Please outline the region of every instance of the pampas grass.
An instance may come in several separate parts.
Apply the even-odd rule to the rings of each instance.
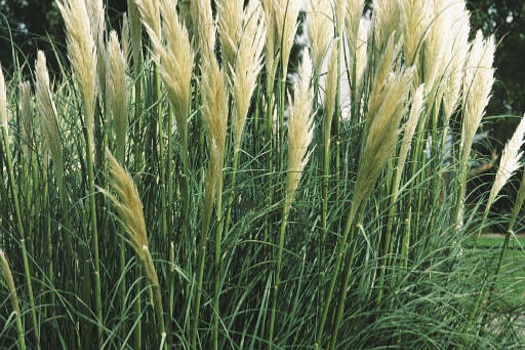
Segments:
[[[266,34],[260,11],[256,4],[256,2],[252,0],[249,4],[244,13],[244,31],[240,34],[240,39],[238,43],[235,47],[236,56],[235,65],[231,65],[231,83],[232,97],[235,111],[233,120],[234,150],[235,155],[240,150],[242,137],[251,100],[256,87],[257,79],[262,67],[262,52]]]
[[[64,0],[57,3],[65,24],[69,59],[82,95],[85,124],[87,130],[85,134],[86,156],[89,190],[89,205],[94,256],[96,312],[98,324],[98,343],[101,347],[103,343],[103,333],[102,298],[100,274],[99,243],[97,216],[97,212],[94,194],[95,190],[94,158],[95,154],[94,133],[94,118],[97,89],[97,63],[97,53],[94,38],[91,29],[88,13],[84,1],[80,0]]]
[[[62,15],[65,24],[69,58],[81,91],[84,104],[85,120],[88,137],[92,142],[94,139],[94,112],[97,87],[97,52],[95,48],[95,43],[87,10],[83,0],[65,0],[63,1],[58,1],[57,5]],[[92,153],[94,148],[87,150]],[[93,147],[92,143],[89,147]]]
[[[29,82],[26,81],[19,84],[19,105],[21,117],[23,125],[22,132],[23,130],[23,138],[25,141],[23,148],[24,157],[30,165],[31,159],[31,155],[33,147],[34,140],[33,125],[33,107],[32,102],[31,87]]]
[[[3,273],[5,282],[6,282],[9,291],[11,303],[15,316],[15,320],[17,329],[18,337],[18,346],[20,350],[25,350],[26,348],[24,333],[24,329],[22,324],[21,315],[21,310],[19,305],[19,301],[12,273],[9,264],[5,255],[4,251],[0,249],[0,267]]]
[[[142,204],[139,194],[130,175],[108,151],[106,155],[109,161],[112,178],[111,184],[116,193],[116,197],[108,191],[101,189],[105,196],[110,199],[117,210],[120,222],[126,232],[129,243],[137,255],[142,265],[144,274],[151,285],[156,316],[156,322],[158,329],[158,336],[161,344],[166,336],[165,332],[163,311],[161,289],[157,273],[149,247],[148,239]]]
[[[485,113],[485,109],[489,101],[491,89],[494,82],[494,71],[493,64],[495,48],[494,38],[483,39],[482,31],[478,31],[469,51],[468,58],[466,62],[463,83],[463,101],[464,113],[462,127],[460,150],[460,159],[461,163],[459,192],[457,198],[456,210],[454,216],[458,221],[461,204],[465,191],[468,164],[468,160],[476,132]]]
[[[120,36],[107,18],[102,0],[62,0],[58,6],[66,22],[68,53],[40,51],[34,71],[25,74],[33,64],[19,60],[0,82],[0,248],[7,253],[19,299],[19,311],[7,304],[13,293],[1,287],[0,348],[14,348],[22,335],[30,348],[240,349],[279,348],[454,348],[467,342],[471,348],[517,348],[524,338],[509,319],[519,318],[523,303],[514,296],[521,294],[505,256],[512,237],[521,224],[519,213],[525,197],[525,180],[520,187],[498,260],[493,251],[469,244],[483,226],[497,220],[478,221],[478,207],[488,210],[519,163],[521,137],[515,136],[506,147],[492,192],[472,197],[465,186],[469,160],[480,158],[471,143],[482,120],[493,80],[493,40],[479,36],[469,45],[469,14],[463,0],[409,1],[376,0],[363,14],[364,0],[309,1],[306,19],[313,47],[299,53],[303,60],[295,63],[290,53],[299,23],[298,0],[236,1],[200,1],[130,0]],[[458,231],[457,205],[465,201],[466,222]],[[48,73],[45,56],[59,59],[59,70]],[[523,270],[520,259],[512,259],[517,271]],[[35,92],[36,113],[32,112],[32,88]],[[523,120],[515,135],[523,135]],[[117,157],[102,152],[109,147]],[[124,164],[136,175],[132,180]]]
[[[126,62],[125,57],[120,47],[120,44],[116,32],[112,31],[109,38],[107,67],[108,77],[107,81],[108,101],[108,108],[111,112],[115,122],[116,156],[120,163],[124,163],[125,148],[128,124],[128,99],[126,73]]]
[[[311,47],[311,55],[313,63],[313,69],[318,75],[328,51],[333,34],[333,21],[334,23],[332,4],[330,0],[308,0],[308,6],[307,23],[308,35]]]
[[[243,23],[250,22],[252,13],[246,13],[243,11],[244,5],[244,0],[224,0],[217,3],[218,30],[221,43],[222,53],[225,59],[225,67],[234,67],[239,47],[240,40],[244,26]],[[256,2],[251,1],[251,5]]]
[[[428,34],[430,25],[433,18],[432,13],[433,8],[428,1],[422,0],[417,0],[413,1],[409,0],[404,0],[401,4],[403,8],[402,14],[403,28],[403,34],[405,39],[404,46],[406,59],[409,65],[417,64],[417,60],[421,52],[421,48]]]
[[[520,150],[524,142],[525,134],[525,117],[523,117],[520,122],[511,138],[505,146],[502,153],[500,163],[487,201],[483,219],[480,225],[480,228],[477,235],[477,240],[481,235],[484,224],[488,216],[491,206],[495,201],[497,196],[503,187],[517,170],[522,166],[521,161],[523,154]]]
[[[222,234],[222,189],[223,181],[222,176],[225,153],[228,113],[228,97],[225,77],[214,55],[204,57],[202,69],[203,120],[210,153],[210,159],[205,181],[205,191],[203,207],[202,231],[199,252],[199,258],[196,299],[191,341],[192,347],[195,347],[201,300],[206,246],[208,238],[208,234],[214,201],[217,196],[217,204],[216,208],[218,225],[216,239],[215,259],[216,272],[220,263]],[[216,289],[215,298],[215,306],[218,313],[218,292]],[[215,332],[218,332],[218,316],[215,316]],[[215,337],[215,347],[219,346],[216,334]],[[218,279],[220,275],[216,274],[215,278]]]
[[[8,128],[8,117],[7,94],[5,81],[1,65],[0,68],[0,126],[2,134],[2,150],[6,159],[7,174],[14,204],[14,216],[16,220],[16,229],[18,233],[24,268],[24,272],[28,295],[31,308],[32,324],[34,332],[37,349],[40,349],[40,340],[37,320],[35,303],[29,263],[28,253],[26,245],[26,231],[24,226],[22,217],[21,204],[18,187],[16,184],[13,166],[13,162],[10,150]]]
[[[308,149],[313,137],[313,116],[312,112],[313,92],[311,86],[312,74],[312,61],[306,53],[299,70],[299,80],[295,86],[294,103],[290,112],[290,116],[288,126],[288,165],[285,196],[281,221],[281,227],[276,264],[275,280],[273,289],[272,306],[268,342],[270,348],[272,348],[278,293],[279,289],[283,255],[286,223],[291,204],[300,181],[301,175],[308,161],[309,157]]]
[[[39,51],[37,56],[37,60],[35,65],[36,79],[36,98],[41,119],[41,129],[43,133],[43,140],[52,157],[56,177],[60,187],[61,192],[65,192],[61,195],[66,197],[64,178],[64,165],[60,131],[58,117],[55,105],[53,101],[50,85],[49,76],[46,63],[46,58],[43,52]]]

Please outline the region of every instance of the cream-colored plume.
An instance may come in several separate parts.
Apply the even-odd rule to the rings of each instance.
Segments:
[[[328,58],[327,72],[325,82],[325,91],[326,91],[324,104],[325,108],[324,123],[324,140],[326,140],[326,144],[324,146],[327,150],[329,147],[332,121],[335,110],[337,87],[337,83],[340,76],[338,71],[337,56],[338,56],[337,41],[334,41],[331,46],[329,60]],[[340,40],[339,38],[335,40]]]
[[[158,277],[149,248],[148,239],[142,204],[139,194],[131,176],[117,161],[107,150],[106,156],[109,161],[110,170],[112,177],[111,184],[116,193],[116,196],[103,189],[100,189],[105,196],[113,203],[116,209],[121,223],[127,235],[127,241],[132,247],[139,258],[144,270],[145,276],[153,286],[154,306],[160,326],[163,332],[162,301]]]
[[[354,198],[356,205],[352,205],[352,208],[359,207],[362,202],[372,190],[376,181],[380,174],[387,160],[391,157],[396,145],[398,135],[400,131],[399,126],[400,121],[406,110],[406,101],[414,74],[414,69],[411,68],[406,71],[399,70],[390,73],[386,80],[381,99],[377,101],[378,106],[371,106],[375,114],[374,116],[368,116],[366,120],[366,132],[363,150],[361,155]]]
[[[4,277],[9,293],[9,295],[16,321],[17,329],[19,340],[20,349],[26,349],[24,334],[24,330],[23,325],[21,319],[21,311],[18,298],[15,284],[13,276],[6,256],[3,250],[0,248],[0,269],[2,270]]]
[[[262,0],[263,7],[265,15],[265,20],[267,28],[266,43],[266,56],[265,54],[269,82],[273,84],[273,80],[274,76],[279,56],[282,62],[283,74],[286,75],[290,52],[293,44],[297,27],[297,22],[300,6],[300,2],[293,0]]]
[[[276,19],[275,24],[278,28],[276,30],[278,34],[277,39],[277,43],[280,53],[283,70],[283,75],[286,76],[289,59],[295,36],[297,29],[297,24],[300,7],[300,2],[293,0],[276,0],[274,6]]]
[[[494,71],[493,64],[495,48],[494,36],[492,36],[485,40],[482,34],[479,30],[471,47],[465,69],[465,74],[463,84],[463,106],[464,114],[462,128],[463,162],[468,159],[474,137],[484,115],[486,107],[490,99],[490,94],[494,80]]]
[[[396,34],[392,33],[388,42],[384,48],[379,59],[373,75],[371,90],[368,104],[369,108],[368,112],[367,119],[373,119],[377,115],[376,110],[380,105],[384,98],[384,93],[383,91],[392,71],[394,71],[396,67],[398,57],[400,52],[401,46],[396,43]]]
[[[316,74],[320,74],[320,70],[328,51],[330,43],[334,35],[334,23],[332,4],[330,0],[308,0],[307,25],[308,35],[310,43],[310,50],[313,63],[314,71]]]
[[[154,33],[157,38],[160,38],[161,28],[160,9],[158,0],[134,0],[139,10],[142,21],[147,28]],[[174,5],[170,5],[174,7]]]
[[[386,45],[393,32],[397,32],[396,36],[400,35],[398,26],[401,22],[401,0],[373,0],[373,15],[375,39],[374,46],[380,51],[384,45]]]
[[[216,38],[216,25],[213,16],[211,4],[211,0],[195,0],[191,2],[191,15],[193,24],[196,26],[197,42],[199,48],[203,56],[209,56],[214,55]]]
[[[13,309],[13,310],[17,316],[20,315],[20,309],[15,285],[11,270],[6,256],[3,250],[0,248],[0,266],[4,276],[4,279],[7,285],[8,289],[10,293],[10,297]]]
[[[59,184],[63,183],[64,170],[63,155],[58,119],[58,115],[52,97],[48,73],[46,65],[46,59],[43,52],[39,51],[37,55],[37,59],[35,67],[36,83],[36,96],[38,108],[41,118],[41,125],[44,143],[50,151],[57,180]]]
[[[86,6],[91,27],[91,31],[95,43],[97,56],[97,62],[98,86],[100,95],[103,99],[106,95],[106,84],[105,80],[106,76],[106,53],[104,33],[105,31],[105,12],[102,0],[85,0]]]
[[[185,159],[188,145],[187,126],[187,120],[189,111],[190,97],[191,81],[194,63],[194,54],[189,39],[187,30],[179,19],[176,7],[168,0],[161,0],[160,4],[162,12],[164,34],[166,39],[164,44],[162,40],[156,36],[153,30],[145,23],[146,27],[151,39],[154,48],[160,59],[160,75],[167,89],[169,99],[174,111],[177,128],[181,142],[181,147],[184,160]]]
[[[116,145],[116,157],[120,163],[124,163],[124,156],[126,140],[126,134],[128,123],[128,110],[127,101],[128,103],[126,76],[126,62],[123,54],[120,48],[119,40],[115,31],[111,31],[108,46],[107,88],[109,109],[113,116],[115,123]]]
[[[252,6],[248,6],[245,11],[244,20],[244,30],[241,34],[236,56],[235,68],[232,72],[232,92],[235,111],[233,120],[234,138],[234,148],[236,153],[240,148],[241,140],[251,99],[256,87],[257,77],[262,67],[262,51],[264,47],[265,39],[265,28],[261,13],[258,7]],[[252,0],[249,4],[255,4],[256,2]]]
[[[525,132],[525,115],[521,120],[513,135],[506,145],[502,153],[499,167],[489,196],[488,205],[492,205],[501,189],[507,182],[514,172],[522,166],[521,161],[523,154],[520,150],[524,142]]]
[[[425,88],[423,84],[418,87],[418,88],[414,94],[410,112],[408,119],[404,127],[404,133],[399,154],[399,159],[397,165],[396,181],[394,185],[394,194],[397,196],[402,174],[412,140],[421,115],[424,110],[425,94]]]
[[[122,21],[122,25],[121,30],[122,36],[121,40],[122,52],[125,59],[126,65],[127,67],[129,64],[129,60],[131,37],[130,30],[130,26],[127,14],[125,13],[124,13]]]
[[[24,140],[22,150],[23,148],[23,153],[26,160],[29,160],[31,156],[31,150],[33,147],[33,105],[30,82],[26,81],[19,84],[19,100],[20,112],[22,119],[23,126],[22,130],[23,140]]]
[[[356,41],[352,44],[349,45],[349,51],[353,47],[355,51],[351,51],[349,57],[345,61],[347,64],[346,68],[350,72],[350,85],[355,87],[357,93],[356,100],[351,102],[356,106],[360,98],[364,75],[368,64],[368,40],[370,33],[370,21],[364,17],[360,19],[359,24]],[[387,61],[391,58],[386,57]],[[383,67],[386,69],[389,67],[385,66]],[[355,78],[354,75],[354,67],[355,69]]]
[[[279,54],[279,50],[276,49],[277,34],[276,31],[275,19],[274,2],[273,0],[261,0],[264,15],[263,17],[266,29],[265,52],[265,61],[267,81],[267,85],[270,86],[274,83],[274,76],[278,60]]]
[[[290,109],[288,125],[288,165],[285,210],[290,207],[292,201],[303,171],[308,161],[309,157],[308,149],[313,137],[313,122],[314,120],[312,111],[313,93],[311,86],[312,72],[312,63],[309,55],[305,53],[302,63],[299,69],[299,79],[294,88],[294,96],[293,105],[290,100]]]
[[[203,117],[206,134],[210,148],[210,163],[206,182],[212,181],[213,185],[208,186],[215,191],[221,191],[222,177],[222,169],[224,161],[225,143],[227,130],[228,110],[228,95],[226,81],[223,71],[219,68],[219,64],[214,55],[205,59],[202,66],[202,77]]]
[[[214,202],[216,195],[222,196],[222,171],[224,162],[225,142],[227,130],[228,108],[228,95],[225,77],[219,66],[215,56],[204,57],[204,61],[202,67],[202,78],[201,82],[203,102],[203,111],[202,116],[206,133],[207,141],[210,152],[210,160],[208,166],[205,182],[205,193],[203,207],[204,216],[202,221],[203,231],[207,231],[209,227]]]
[[[446,77],[444,81],[444,87],[443,102],[445,125],[446,125],[459,104],[462,88],[463,76],[469,48],[468,41],[470,30],[470,15],[463,1],[459,1],[453,6],[454,21],[452,29],[453,35],[453,39]]]
[[[226,67],[234,67],[239,42],[243,28],[243,14],[244,0],[222,0],[217,2],[218,30],[222,49],[222,53],[226,63]],[[249,20],[249,18],[244,17],[245,20]],[[253,0],[250,3],[255,3]]]
[[[429,104],[435,104],[439,107],[448,79],[452,71],[461,67],[465,56],[455,50],[454,45],[465,45],[463,49],[466,47],[468,34],[468,29],[465,38],[465,28],[461,26],[465,24],[465,5],[463,0],[433,0],[434,7],[432,13],[431,23],[426,40],[425,45],[424,63],[423,70],[427,92],[429,95]],[[456,40],[456,35],[463,35],[461,37]],[[456,85],[452,89],[459,89]],[[454,80],[457,84],[457,76]]]
[[[84,104],[86,125],[88,134],[91,140],[92,149],[89,151],[94,152],[94,147],[93,137],[94,131],[94,115],[95,101],[97,90],[97,59],[94,40],[91,31],[91,27],[88,14],[84,0],[58,0],[57,5],[65,22],[69,58],[74,72],[80,87]]]
[[[423,47],[423,43],[427,35],[431,23],[433,12],[433,7],[430,1],[424,0],[404,0],[401,2],[402,10],[402,23],[405,47],[405,55],[406,61],[409,66],[416,64]]]
[[[345,24],[346,36],[349,46],[349,48],[352,58],[360,45],[359,41],[360,35],[359,37],[360,26],[363,21],[364,0],[351,0],[347,2],[346,11],[346,17]]]

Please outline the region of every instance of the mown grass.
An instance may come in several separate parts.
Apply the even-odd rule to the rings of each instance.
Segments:
[[[208,0],[188,2],[141,0],[131,1],[119,36],[110,30],[101,1],[63,0],[60,7],[67,26],[68,54],[54,80],[49,78],[44,57],[58,52],[39,53],[37,62],[21,62],[1,70],[7,77],[0,87],[0,247],[5,254],[0,303],[0,348],[11,349],[386,349],[520,349],[524,340],[519,321],[525,306],[522,297],[523,250],[495,246],[484,248],[488,238],[476,236],[495,220],[486,214],[503,186],[520,165],[525,118],[507,146],[490,194],[472,193],[467,186],[473,172],[472,141],[482,122],[493,79],[494,39],[472,34],[463,1],[375,1],[371,20],[363,15],[364,2],[312,1],[306,15],[312,46],[298,62],[287,62],[295,35],[299,9],[294,1],[221,1],[215,14]],[[511,218],[500,218],[510,233],[523,225],[520,215],[525,189],[522,181]],[[300,66],[294,82],[286,78],[291,64]]]

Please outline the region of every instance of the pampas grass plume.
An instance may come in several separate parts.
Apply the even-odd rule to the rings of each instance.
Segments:
[[[484,40],[481,31],[478,31],[470,50],[465,69],[465,73],[463,85],[463,98],[464,114],[462,132],[462,140],[464,149],[463,160],[467,159],[476,132],[483,117],[490,98],[490,94],[494,80],[494,71],[493,64],[495,48],[494,36]]]
[[[432,11],[432,7],[427,0],[403,0],[401,4],[403,9],[402,14],[403,33],[405,40],[405,54],[408,65],[413,65],[422,50],[422,44],[428,33],[428,29],[431,23]]]
[[[46,65],[46,59],[43,52],[39,51],[37,55],[37,59],[35,67],[36,83],[36,97],[38,108],[41,118],[41,124],[44,142],[51,154],[55,171],[59,184],[63,183],[64,169],[62,146],[60,140],[60,133],[58,120],[58,116],[55,105],[53,101],[50,87],[49,76]]]
[[[283,70],[283,75],[286,76],[287,69],[291,50],[294,40],[297,28],[297,24],[300,7],[300,2],[293,0],[276,0],[274,3],[276,31],[278,34],[276,43],[279,47]]]
[[[313,65],[313,69],[318,75],[328,51],[331,39],[333,38],[333,12],[331,2],[330,0],[308,0],[307,25],[308,35],[311,47],[311,54]]]
[[[20,307],[13,276],[7,259],[4,251],[0,248],[0,267],[3,273],[6,284],[10,293],[10,298],[13,310],[15,315],[19,340],[19,348],[22,350],[26,349],[23,327],[21,319],[21,312]]]
[[[189,36],[187,30],[179,19],[176,8],[169,0],[161,0],[160,4],[162,11],[164,32],[166,37],[166,44],[162,43],[161,39],[157,37],[152,29],[145,23],[154,48],[160,58],[160,75],[167,89],[169,101],[173,107],[177,129],[181,140],[181,146],[184,160],[188,148],[187,122],[190,100],[191,78],[192,78],[194,63],[194,54],[189,40]]]
[[[404,133],[399,154],[399,158],[397,166],[396,182],[394,185],[394,190],[397,196],[397,190],[400,185],[401,177],[408,154],[409,148],[418,123],[420,117],[424,110],[425,92],[425,87],[422,83],[417,89],[414,95],[409,116],[407,121],[404,127]]]
[[[338,40],[333,42],[330,50],[330,54],[328,59],[325,89],[326,93],[324,104],[325,105],[324,128],[325,135],[324,136],[327,143],[325,146],[325,149],[329,147],[330,138],[333,115],[335,111],[335,107],[337,90],[337,82],[340,76],[338,71],[337,56],[338,54],[337,43]]]
[[[256,87],[258,75],[262,68],[262,52],[264,45],[266,32],[264,23],[261,17],[262,15],[258,7],[255,6],[256,2],[252,0],[245,11],[244,18],[245,22],[244,31],[241,35],[237,49],[235,67],[232,71],[232,92],[235,111],[233,123],[234,135],[234,148],[236,153],[240,148],[241,140],[251,99]]]
[[[68,53],[73,70],[76,76],[81,89],[86,115],[86,127],[92,144],[92,148],[91,152],[93,152],[94,115],[95,101],[97,90],[97,59],[94,40],[91,31],[91,26],[84,0],[58,0],[57,5],[65,22],[68,49]]]
[[[26,160],[30,160],[30,154],[33,144],[33,111],[31,91],[30,82],[26,81],[19,84],[19,100],[20,112],[22,119],[23,128],[22,129],[22,133],[24,142],[22,147],[24,156]]]
[[[216,27],[213,16],[211,4],[211,0],[195,0],[191,2],[191,15],[193,24],[196,24],[197,36],[197,44],[204,56],[209,56],[214,55],[215,44],[216,40]]]
[[[453,12],[454,18],[452,30],[453,32],[453,40],[451,48],[450,59],[444,84],[443,104],[445,124],[447,124],[451,116],[459,105],[462,89],[463,76],[469,48],[468,41],[470,30],[470,15],[463,0],[454,4]]]
[[[506,145],[502,153],[499,167],[489,196],[488,205],[492,205],[501,189],[507,182],[517,169],[518,170],[521,166],[521,159],[524,153],[519,151],[523,144],[525,135],[525,115],[521,120],[513,135]]]
[[[345,23],[346,36],[350,46],[350,50],[352,55],[357,51],[359,36],[359,30],[360,24],[362,20],[364,7],[364,0],[351,0],[347,2],[346,7],[346,11],[342,11],[346,12]]]
[[[365,142],[361,157],[357,176],[356,189],[354,197],[355,205],[351,205],[354,211],[371,191],[375,183],[381,172],[383,167],[395,148],[398,135],[400,131],[398,127],[400,121],[406,110],[405,102],[414,74],[414,69],[411,68],[406,71],[399,71],[391,72],[386,80],[384,89],[382,93],[382,102],[374,110],[376,115],[367,117],[366,126]]]
[[[139,258],[144,270],[144,274],[153,287],[154,306],[158,320],[160,334],[164,333],[164,324],[162,310],[162,301],[158,276],[154,265],[149,246],[142,204],[139,194],[131,176],[107,150],[106,155],[109,162],[110,170],[112,178],[111,184],[116,193],[116,196],[103,189],[100,189],[105,196],[112,202],[116,209],[121,223],[127,235],[128,242],[132,247]]]
[[[308,161],[309,157],[308,149],[313,137],[313,122],[314,120],[312,111],[313,93],[311,86],[312,72],[312,63],[308,54],[305,54],[299,70],[299,79],[294,88],[294,98],[293,105],[290,110],[290,115],[288,123],[288,167],[285,208],[289,208],[300,180],[303,171]]]
[[[126,71],[126,63],[124,55],[120,48],[119,40],[115,31],[111,31],[107,51],[108,52],[107,87],[109,107],[115,121],[116,145],[116,157],[122,164],[124,159],[125,146],[126,142],[126,133],[128,121],[128,111],[127,104],[128,98],[127,94]]]
[[[223,0],[217,2],[218,30],[221,43],[222,53],[227,67],[234,67],[237,52],[243,24],[243,16],[244,0]],[[244,17],[245,20],[249,20],[249,18]]]
[[[157,38],[161,37],[160,36],[161,30],[161,25],[159,4],[158,0],[134,0],[137,7],[139,11],[143,22],[147,28],[152,31]]]

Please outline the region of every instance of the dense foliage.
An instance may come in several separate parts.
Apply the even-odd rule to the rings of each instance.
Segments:
[[[301,17],[297,2],[284,0],[212,1],[130,0],[126,13],[103,7],[102,0],[63,0],[52,5],[63,20],[52,16],[66,37],[28,42],[27,46],[47,41],[48,49],[23,55],[17,50],[0,69],[0,346],[4,349],[349,349],[519,349],[524,347],[524,253],[515,233],[524,228],[520,213],[525,199],[525,176],[509,202],[509,214],[494,218],[488,214],[521,166],[525,118],[513,116],[514,127],[489,182],[475,192],[467,184],[485,166],[474,148],[476,135],[485,120],[494,83],[496,38],[473,29],[465,2],[454,0],[374,0],[364,16],[365,0],[337,1],[308,0],[308,11]],[[504,240],[490,250],[482,247],[482,232],[496,221],[504,228]],[[299,28],[310,37],[310,44],[295,61],[292,54],[300,17],[306,25]],[[9,17],[29,4],[4,2]]]

